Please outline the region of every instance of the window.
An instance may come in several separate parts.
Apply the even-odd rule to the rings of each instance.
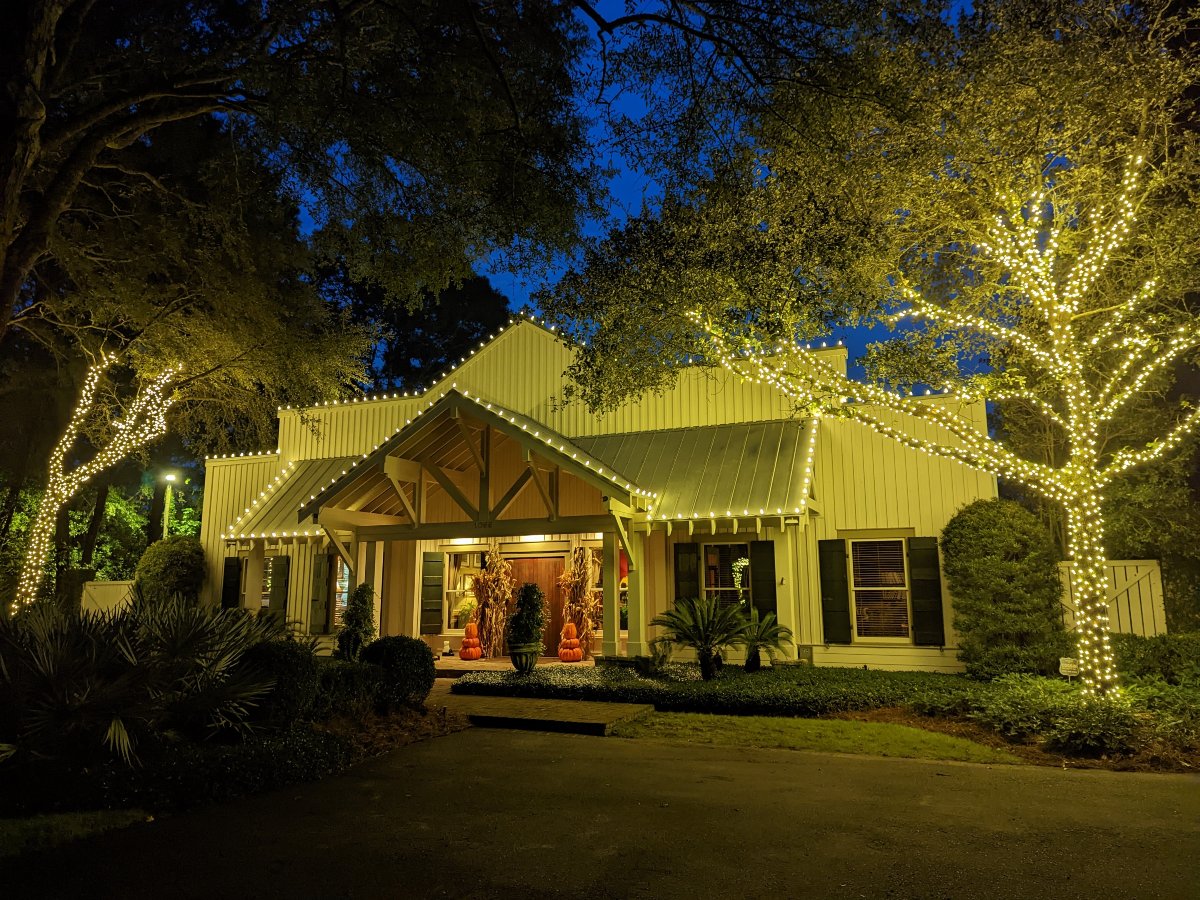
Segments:
[[[748,564],[749,546],[743,543],[721,543],[702,545],[703,572],[702,577],[702,592],[705,597],[715,597],[723,605],[730,605],[749,600],[750,573]]]
[[[335,629],[341,626],[342,618],[347,605],[350,591],[350,570],[341,556],[337,556],[335,562],[334,583],[333,625]]]
[[[447,555],[444,614],[445,628],[449,630],[463,630],[473,615],[476,605],[476,601],[473,589],[473,578],[483,570],[484,554],[479,552],[453,553]]]
[[[905,541],[901,539],[889,540],[852,540],[851,548],[852,587],[856,633],[858,638],[909,638],[909,585],[906,567]]]
[[[274,571],[274,565],[275,557],[271,556],[266,556],[263,561],[263,573],[261,589],[260,607],[263,611],[270,607],[270,602]]]

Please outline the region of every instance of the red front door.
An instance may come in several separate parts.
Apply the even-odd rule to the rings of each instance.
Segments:
[[[512,573],[518,592],[525,583],[536,583],[545,595],[548,609],[547,622],[544,634],[545,654],[553,656],[557,654],[558,643],[563,625],[563,601],[558,580],[564,569],[563,557],[511,558]]]

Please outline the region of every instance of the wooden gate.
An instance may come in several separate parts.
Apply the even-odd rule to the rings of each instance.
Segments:
[[[1109,560],[1106,565],[1108,590],[1110,631],[1150,636],[1167,633],[1159,562],[1155,560]],[[1076,609],[1074,604],[1069,562],[1060,562],[1060,574],[1065,588],[1062,608],[1064,625],[1070,630],[1074,628]]]

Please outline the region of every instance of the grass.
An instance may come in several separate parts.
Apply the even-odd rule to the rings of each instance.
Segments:
[[[147,821],[151,818],[144,810],[105,810],[98,811],[58,813],[38,815],[22,818],[0,819],[0,859],[59,845],[93,835]]]
[[[1011,754],[964,739],[899,725],[823,719],[799,719],[753,716],[733,716],[687,713],[654,713],[616,726],[612,733],[618,737],[659,739],[680,742],[874,755],[891,757],[1007,764],[1020,764],[1022,760]]]

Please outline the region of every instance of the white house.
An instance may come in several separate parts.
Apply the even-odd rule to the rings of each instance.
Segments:
[[[653,634],[647,623],[680,596],[714,595],[734,601],[733,562],[748,558],[742,597],[794,629],[797,655],[818,664],[958,671],[950,599],[942,585],[936,536],[957,509],[975,499],[996,497],[995,479],[964,466],[918,453],[847,420],[798,420],[788,399],[767,386],[743,382],[725,371],[698,366],[684,370],[674,388],[601,415],[558,401],[574,347],[540,324],[520,319],[477,348],[420,396],[391,395],[279,412],[279,446],[275,451],[208,460],[201,539],[209,560],[208,601],[276,611],[310,634],[329,634],[351,585],[366,581],[375,587],[381,633],[419,635],[438,649],[462,639],[459,611],[485,550],[494,546],[513,562],[516,581],[540,583],[554,613],[546,637],[552,654],[562,620],[556,579],[574,547],[592,547],[599,555],[604,604],[602,654],[643,655]],[[987,426],[983,405],[931,397],[930,403],[949,403],[982,430]],[[813,350],[844,368],[845,349]],[[932,439],[932,425],[907,423],[903,426]]]

